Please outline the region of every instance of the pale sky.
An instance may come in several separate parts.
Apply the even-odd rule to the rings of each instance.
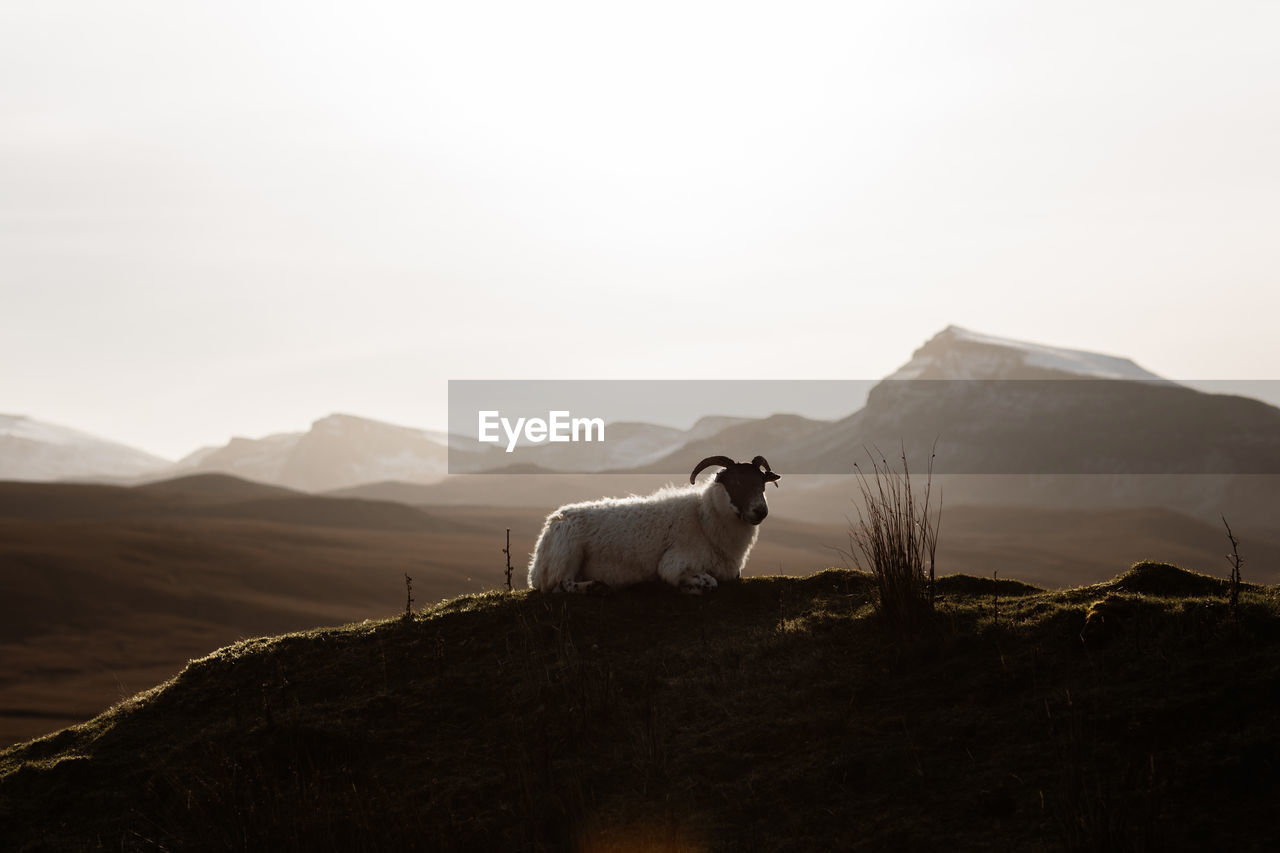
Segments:
[[[1280,244],[1280,3],[446,3],[112,2],[0,2],[0,410],[73,426],[173,458],[204,444],[301,428],[334,410],[424,427],[443,427],[448,378],[875,378],[890,372],[947,323],[1002,336],[1123,355],[1168,378],[1279,378]]]

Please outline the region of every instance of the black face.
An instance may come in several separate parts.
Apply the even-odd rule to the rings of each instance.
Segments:
[[[732,505],[741,519],[750,524],[759,525],[768,514],[768,508],[764,493],[765,486],[770,482],[775,482],[781,478],[767,469],[767,464],[754,463],[736,463],[716,473],[715,482],[722,484],[728,493]]]

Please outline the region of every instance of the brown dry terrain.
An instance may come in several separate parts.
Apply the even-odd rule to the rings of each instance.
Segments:
[[[411,575],[416,606],[504,585],[504,529],[511,528],[514,583],[522,587],[525,562],[548,508],[437,507],[426,511],[394,502],[317,497],[214,474],[134,488],[60,484],[0,483],[0,745],[25,739],[95,715],[111,704],[172,676],[189,660],[239,639],[392,615],[405,607],[404,573]],[[788,536],[786,523],[778,525],[779,540],[761,546],[759,566],[802,572],[831,561],[799,524]]]
[[[190,659],[239,638],[385,616],[404,606],[404,572],[415,578],[415,597],[421,604],[494,585],[473,578],[478,531],[398,504],[316,498],[217,476],[203,476],[160,486],[136,488],[0,483],[0,744],[23,739],[95,714],[111,703],[169,677]]]
[[[404,573],[413,577],[416,606],[504,584],[502,540],[510,527],[516,587],[522,587],[524,566],[546,512],[563,499],[600,494],[601,481],[565,480],[563,494],[522,493],[526,506],[493,506],[533,478],[470,477],[468,498],[494,497],[490,504],[413,506],[390,500],[313,496],[218,475],[203,475],[139,487],[0,483],[0,746],[91,717],[113,703],[172,676],[188,661],[238,639],[394,615],[405,607]],[[1225,538],[1218,527],[1164,510],[1052,510],[958,506],[945,509],[939,553],[940,570],[1020,579],[1043,586],[1071,586],[1104,580],[1132,561],[1153,558],[1221,575]],[[810,510],[802,493],[769,490],[774,506],[747,573],[806,575],[824,566],[843,564],[836,549],[846,544],[845,524],[799,522]],[[1241,530],[1248,580],[1276,583],[1280,541],[1259,532]],[[421,493],[411,489],[396,497],[415,500]]]

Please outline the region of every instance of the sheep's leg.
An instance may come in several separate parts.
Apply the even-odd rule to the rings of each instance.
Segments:
[[[575,581],[571,579],[565,579],[559,586],[560,591],[573,594],[606,595],[611,592],[611,588],[603,582],[596,580]]]
[[[702,572],[691,575],[686,575],[681,578],[679,587],[681,591],[690,594],[700,594],[705,591],[717,589],[718,583],[714,577],[708,573]]]
[[[658,573],[662,580],[686,593],[700,595],[703,591],[715,589],[718,585],[716,579],[708,573],[698,570],[696,561],[685,555],[668,550],[659,561]]]

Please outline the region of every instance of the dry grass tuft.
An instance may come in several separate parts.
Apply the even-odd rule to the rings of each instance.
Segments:
[[[878,612],[884,624],[892,631],[904,636],[916,635],[930,621],[934,601],[935,557],[942,501],[933,509],[932,474],[934,454],[931,453],[922,496],[918,495],[912,483],[905,449],[900,452],[901,470],[893,468],[881,454],[869,451],[871,474],[855,463],[862,503],[857,509],[857,520],[850,522],[848,533],[849,548],[841,553],[857,567],[872,574],[878,595]]]

